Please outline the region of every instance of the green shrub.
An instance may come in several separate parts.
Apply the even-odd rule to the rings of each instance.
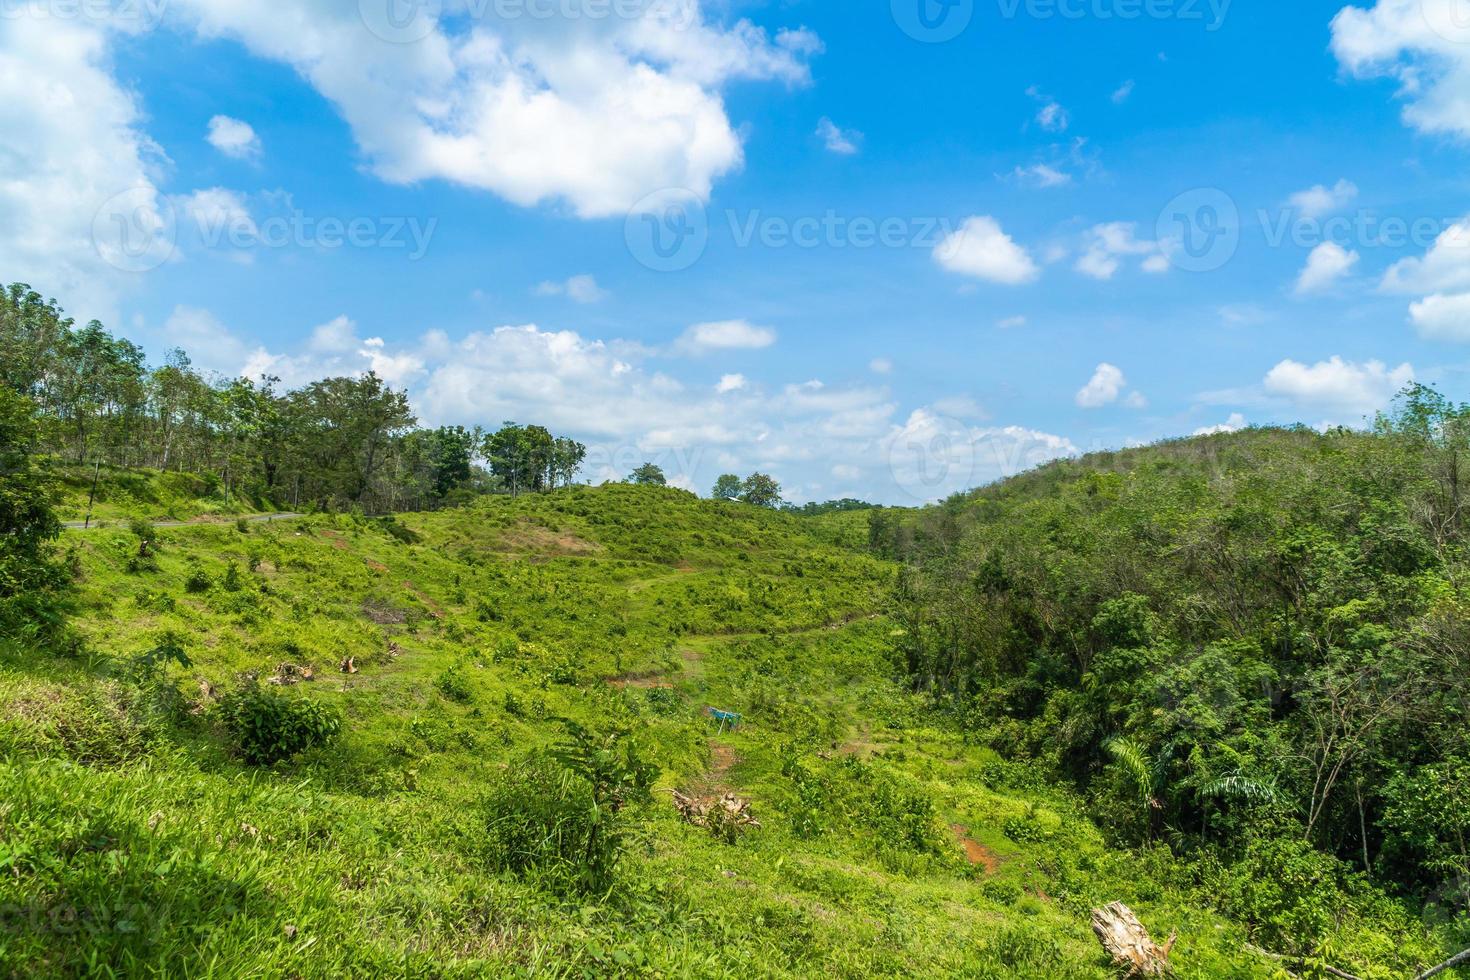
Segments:
[[[501,773],[492,783],[481,804],[484,821],[484,845],[487,862],[497,870],[538,879],[554,890],[572,893],[604,892],[610,887],[623,843],[616,814],[596,804],[591,783],[542,756]]]
[[[462,663],[455,663],[450,666],[440,673],[435,681],[435,687],[445,698],[460,703],[468,703],[473,700],[474,692],[469,679]]]
[[[225,728],[240,755],[246,762],[257,765],[267,765],[287,759],[306,750],[331,743],[340,735],[342,719],[334,709],[319,702],[269,689],[251,680],[221,700],[218,709]]]
[[[193,594],[198,594],[206,592],[212,587],[212,580],[202,566],[196,562],[191,562],[186,575],[184,585],[186,592]]]

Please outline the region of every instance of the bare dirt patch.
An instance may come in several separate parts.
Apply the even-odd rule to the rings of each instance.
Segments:
[[[1000,858],[992,851],[984,845],[968,836],[969,831],[967,827],[958,823],[950,827],[963,848],[967,861],[972,865],[982,867],[987,875],[994,874],[1000,869],[1001,863]]]
[[[501,551],[524,552],[555,556],[583,556],[599,553],[604,549],[599,545],[568,531],[555,531],[533,524],[519,523],[502,532],[499,543]]]

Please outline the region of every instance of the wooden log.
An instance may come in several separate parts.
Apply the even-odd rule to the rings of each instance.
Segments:
[[[1107,907],[1092,910],[1092,928],[1104,948],[1112,958],[1115,965],[1126,969],[1128,977],[1162,977],[1168,974],[1168,958],[1177,937],[1172,936],[1162,948],[1155,944],[1144,927],[1133,912],[1121,902],[1114,902]]]

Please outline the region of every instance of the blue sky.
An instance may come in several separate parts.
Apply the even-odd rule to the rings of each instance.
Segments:
[[[654,458],[682,485],[705,492],[720,472],[772,471],[797,501],[847,495],[910,504],[1005,475],[1054,456],[1254,423],[1360,424],[1412,378],[1463,397],[1470,335],[1470,177],[1470,28],[1454,0],[1269,4],[1253,0],[906,0],[861,3],[736,0],[282,0],[269,6],[221,0],[6,0],[0,12],[0,212],[12,232],[0,246],[0,278],[27,281],[81,318],[98,317],[158,355],[174,345],[221,374],[270,372],[290,383],[372,368],[410,391],[425,423],[543,422],[594,447],[586,479],[606,479]]]

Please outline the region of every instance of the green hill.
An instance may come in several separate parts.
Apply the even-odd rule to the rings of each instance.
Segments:
[[[1361,485],[1318,486],[1313,462],[1387,446],[1368,438],[1256,432],[1056,466],[926,512],[879,511],[873,535],[887,557],[866,554],[867,513],[801,517],[644,486],[579,487],[382,520],[324,514],[269,524],[217,523],[139,533],[116,526],[63,537],[73,578],[72,642],[61,652],[10,644],[0,660],[0,962],[12,976],[806,976],[1117,977],[1088,926],[1092,907],[1124,900],[1159,939],[1179,933],[1172,959],[1179,977],[1319,976],[1316,956],[1368,978],[1402,977],[1445,956],[1457,934],[1394,884],[1358,874],[1313,846],[1290,847],[1286,811],[1222,809],[1219,820],[1264,820],[1271,853],[1203,846],[1174,794],[1141,802],[1127,772],[1098,758],[1102,736],[1122,734],[1156,757],[1154,718],[1213,694],[1203,682],[1257,669],[1182,656],[1161,664],[1164,626],[1225,620],[1238,608],[1224,581],[1216,607],[1188,598],[1210,537],[1194,507],[1214,499],[1249,542],[1297,524],[1296,505],[1341,518],[1307,542],[1321,549],[1345,533],[1341,506]],[[1200,677],[1181,702],[1137,704],[1139,678],[1166,668]],[[1059,652],[1101,630],[1120,637],[1145,623],[1156,646],[1098,645],[1082,672]],[[1397,555],[1410,510],[1355,512]],[[675,790],[717,812],[697,827],[675,807]],[[1194,754],[1235,732],[1200,719]],[[1418,564],[1402,566],[1426,601],[1443,602]],[[759,823],[719,817],[728,793]],[[1306,959],[1270,960],[1253,943]],[[1068,699],[1107,706],[1101,721]],[[710,708],[740,716],[734,727],[709,716]]]

